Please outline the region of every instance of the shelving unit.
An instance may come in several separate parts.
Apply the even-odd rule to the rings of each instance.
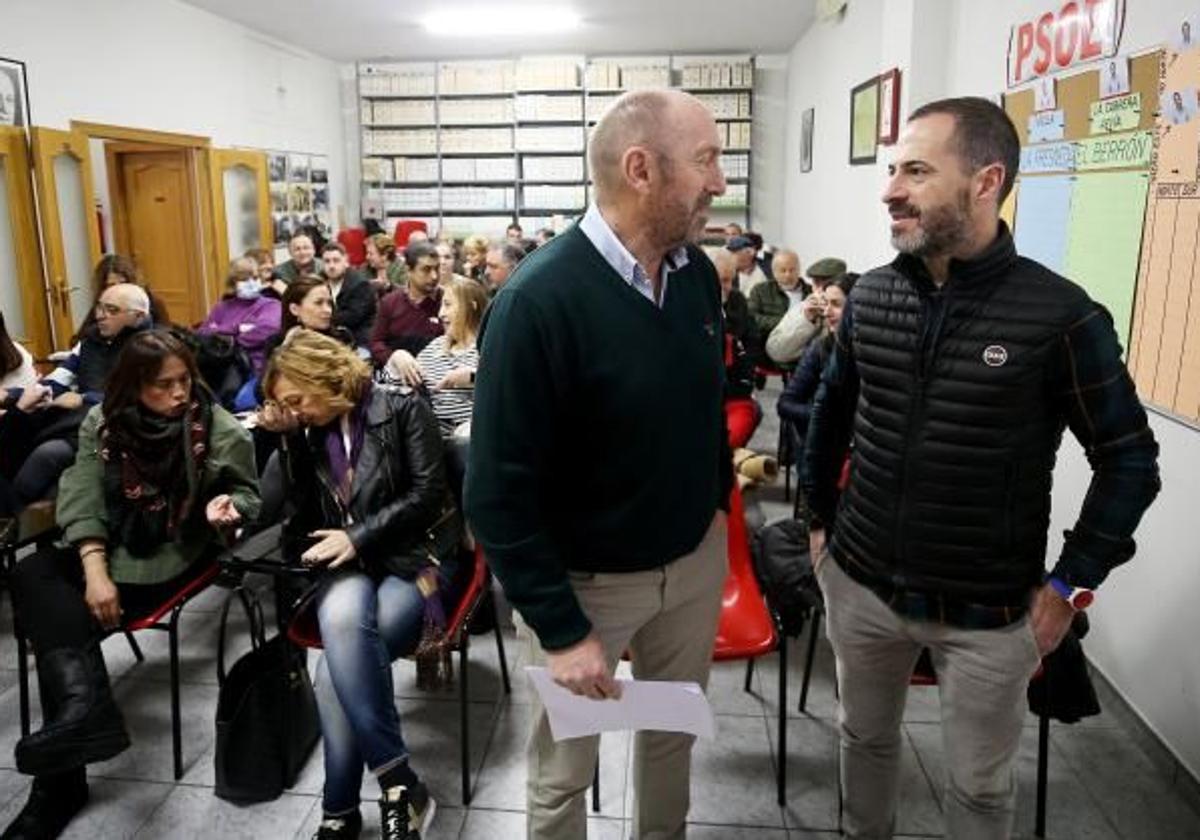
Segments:
[[[729,188],[714,204],[717,221],[749,221],[753,106],[753,58],[749,56],[656,56],[632,57],[553,56],[481,61],[413,62],[370,62],[357,65],[363,161],[361,190],[365,206],[379,207],[386,218],[418,218],[455,235],[477,232],[496,235],[515,219],[528,231],[583,214],[590,199],[591,183],[586,157],[588,131],[622,92],[649,87],[672,86],[694,93],[712,109],[727,150],[721,157]]]

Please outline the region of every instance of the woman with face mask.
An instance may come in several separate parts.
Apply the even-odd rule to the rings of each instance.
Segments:
[[[219,334],[232,337],[247,354],[257,375],[264,364],[266,342],[280,330],[282,305],[276,297],[265,295],[255,261],[242,256],[231,263],[227,277],[227,293],[213,308],[197,332],[201,334]]]

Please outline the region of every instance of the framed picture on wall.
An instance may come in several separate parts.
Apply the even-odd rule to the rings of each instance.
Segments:
[[[850,103],[850,145],[849,164],[854,165],[874,163],[876,158],[879,117],[879,77],[874,77],[852,88]]]
[[[30,124],[30,114],[25,62],[18,60],[0,57],[0,126],[27,128]]]
[[[881,145],[893,145],[897,140],[900,118],[900,72],[898,68],[894,68],[879,76],[879,127],[878,140]]]
[[[814,109],[808,108],[802,112],[801,119],[800,142],[800,172],[810,172],[812,168],[813,143]]]

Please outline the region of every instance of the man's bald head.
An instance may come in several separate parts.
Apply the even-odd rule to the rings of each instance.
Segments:
[[[108,287],[102,293],[95,311],[97,328],[103,337],[113,337],[123,329],[141,325],[149,318],[150,304],[147,292],[140,286],[129,283],[119,283]]]
[[[694,97],[678,91],[664,90],[641,90],[627,93],[618,98],[593,129],[588,148],[589,166],[594,179],[597,196],[601,201],[610,200],[618,194],[622,186],[622,162],[626,151],[632,147],[639,146],[652,151],[660,161],[666,158],[666,148],[674,110],[692,105],[703,107]]]
[[[735,255],[725,249],[721,248],[710,253],[712,260],[723,288],[731,288],[737,273],[737,263]]]

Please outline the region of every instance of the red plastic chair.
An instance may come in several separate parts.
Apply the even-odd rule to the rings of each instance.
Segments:
[[[180,615],[185,605],[197,595],[209,587],[220,575],[221,567],[214,562],[151,612],[124,625],[114,632],[125,633],[138,663],[144,661],[143,655],[132,634],[144,630],[160,630],[168,632],[170,671],[173,761],[174,778],[178,780],[183,776],[178,639],[178,627]],[[18,636],[18,668],[22,697],[28,697],[28,667],[24,651],[24,638]],[[22,734],[26,736],[29,732],[28,715],[22,715]]]
[[[787,641],[767,605],[754,572],[741,492],[735,483],[730,498],[727,539],[728,551],[728,574],[725,580],[713,654],[713,661],[754,660],[776,650],[780,656],[779,670],[777,800],[781,807],[785,804],[786,782],[786,741]],[[599,811],[599,766],[593,781],[593,811]],[[747,692],[751,691],[752,670],[748,669],[745,686]]]
[[[469,681],[468,654],[470,639],[469,626],[476,612],[485,599],[490,581],[490,575],[482,551],[477,548],[472,576],[447,621],[447,636],[452,648],[459,653],[459,671],[458,688],[460,711],[460,743],[463,805],[469,805],[471,800],[469,746]],[[294,616],[287,629],[288,638],[294,643],[303,647],[318,649],[322,647],[315,609],[306,609]],[[493,615],[499,663],[505,694],[511,694],[511,686],[503,640],[494,600],[488,602]]]
[[[405,219],[399,221],[395,228],[393,236],[395,242],[398,249],[402,249],[406,247],[413,232],[417,230],[428,233],[426,221]]]
[[[358,227],[341,229],[336,236],[337,240],[346,250],[349,261],[353,267],[360,267],[366,260],[366,252],[365,248],[366,234],[365,229]]]

